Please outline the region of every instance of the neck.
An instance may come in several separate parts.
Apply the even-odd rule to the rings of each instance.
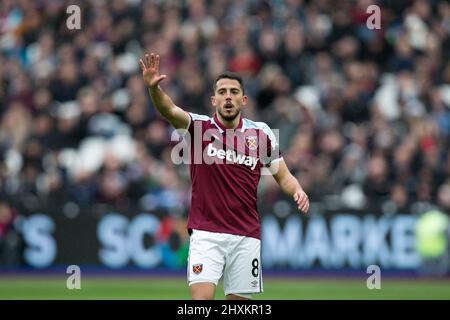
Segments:
[[[237,128],[240,122],[241,113],[240,115],[240,112],[239,115],[234,119],[230,121],[225,120],[220,114],[220,113],[217,112],[217,117],[221,124],[228,129],[233,129]]]

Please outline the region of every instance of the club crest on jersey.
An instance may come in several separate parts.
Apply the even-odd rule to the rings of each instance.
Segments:
[[[251,150],[256,150],[258,145],[258,141],[257,136],[246,136],[245,139],[247,147]]]
[[[193,272],[196,274],[200,274],[202,272],[203,268],[203,264],[199,263],[200,264],[194,264],[192,268],[193,268]]]

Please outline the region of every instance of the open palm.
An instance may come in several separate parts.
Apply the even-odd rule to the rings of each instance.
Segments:
[[[155,55],[154,53],[149,54],[151,55],[145,54],[144,60],[140,58],[140,64],[142,72],[143,79],[145,84],[149,87],[153,87],[158,85],[160,81],[166,78],[166,75],[159,75],[159,63],[160,59],[159,55]]]

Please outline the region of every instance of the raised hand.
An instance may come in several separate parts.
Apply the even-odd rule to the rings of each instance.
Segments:
[[[149,54],[151,55],[145,54],[144,60],[140,58],[140,64],[142,72],[143,79],[145,84],[149,87],[155,87],[163,80],[168,76],[164,75],[159,75],[159,63],[160,59],[159,55],[155,55],[154,53]]]

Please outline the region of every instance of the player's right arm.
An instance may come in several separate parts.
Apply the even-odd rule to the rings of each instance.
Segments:
[[[164,118],[168,120],[175,129],[186,129],[188,126],[190,121],[190,117],[188,113],[179,107],[175,105],[171,98],[163,91],[159,85],[160,82],[166,78],[166,75],[159,75],[159,63],[160,57],[152,52],[150,55],[146,54],[144,59],[140,59],[140,65],[144,82],[148,88],[149,93],[153,103],[158,111]]]

